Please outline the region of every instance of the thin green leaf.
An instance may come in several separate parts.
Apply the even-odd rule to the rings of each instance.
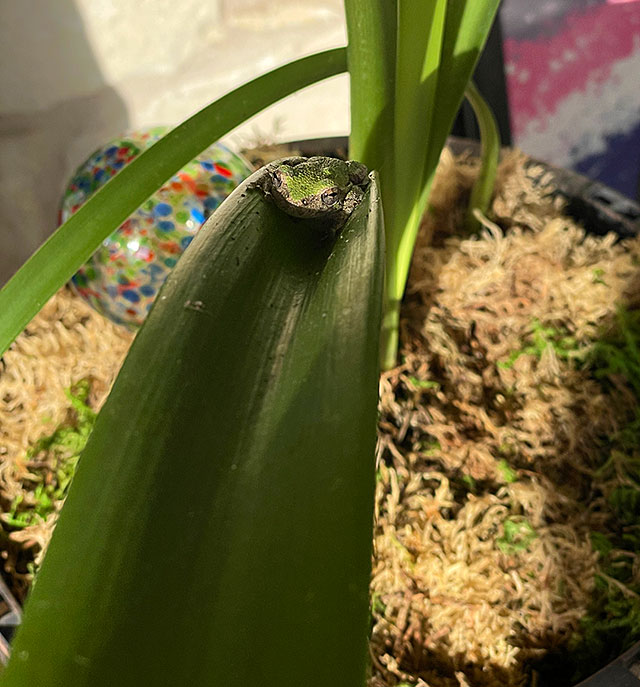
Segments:
[[[497,466],[498,470],[501,475],[503,481],[508,484],[516,482],[518,480],[518,476],[516,472],[509,464],[505,459],[498,460]]]
[[[434,112],[429,145],[429,152],[423,174],[423,185],[428,186],[438,163],[441,151],[451,130],[455,116],[462,102],[465,90],[470,80],[487,38],[501,0],[450,0],[447,4],[447,13],[441,60],[441,69],[445,77],[438,82],[436,94],[437,107]]]
[[[2,687],[139,687],[143,685],[207,685],[279,687],[349,687],[365,684],[379,344],[383,267],[382,217],[375,181],[334,244],[314,233],[314,224],[284,214],[260,192],[258,171],[228,198],[194,239],[161,291],[130,352],[91,435],[30,598]]]
[[[349,142],[350,157],[361,161],[370,168],[378,171],[382,180],[381,189],[387,227],[393,219],[395,202],[393,181],[396,169],[394,153],[394,112],[398,18],[398,0],[344,0],[348,37],[348,62],[350,78],[350,105],[351,127]],[[383,330],[398,331],[393,320],[388,326],[385,320]]]
[[[424,168],[413,172],[421,176],[420,193],[411,206],[407,222],[387,226],[387,241],[390,253],[394,246],[398,246],[395,256],[388,259],[387,267],[392,273],[385,288],[385,310],[383,318],[383,336],[381,348],[381,362],[384,369],[396,365],[398,339],[399,311],[409,269],[419,222],[426,208],[435,170],[443,147],[462,99],[463,94],[485,42],[499,4],[499,0],[447,0],[445,20],[436,84],[432,121],[426,121],[423,129],[414,131],[414,145],[426,148]],[[406,84],[407,88],[419,89],[420,83]],[[398,0],[412,8],[414,0]],[[399,165],[400,161],[394,160],[394,170]],[[424,25],[423,29],[426,33],[430,28]],[[383,188],[386,182],[384,174],[382,180]]]
[[[481,165],[479,173],[472,190],[465,221],[468,231],[472,232],[480,229],[480,223],[474,213],[476,209],[484,215],[488,210],[493,192],[500,153],[500,137],[496,120],[490,108],[472,81],[470,81],[464,94],[472,107],[479,125],[481,145]]]
[[[417,203],[422,188],[420,171],[426,165],[427,147],[434,109],[438,106],[435,99],[447,5],[447,0],[426,3],[422,0],[400,0],[398,7],[398,35],[396,67],[394,125],[394,174],[392,182],[393,202],[390,215],[385,202],[387,239],[385,305],[385,316],[383,322],[383,334],[386,348],[392,349],[394,362],[399,326],[399,306],[404,290],[413,249],[422,213]],[[383,349],[383,361],[388,353]]]
[[[278,68],[236,89],[205,108],[177,127],[133,161],[114,177],[57,230],[19,270],[0,291],[0,356],[45,303],[75,272],[90,256],[105,238],[170,177],[213,142],[253,115],[282,98],[317,81],[346,70],[346,49],[340,48],[309,56]]]
[[[395,205],[392,225],[387,227],[387,254],[388,266],[387,275],[396,292],[403,291],[406,277],[395,268],[407,261],[402,257],[408,250],[410,259],[419,220],[409,221],[422,186],[420,174],[416,174],[416,170],[422,170],[426,162],[427,148],[424,143],[416,140],[417,135],[428,140],[434,111],[437,106],[435,96],[439,75],[440,59],[446,14],[447,0],[438,0],[428,3],[423,0],[401,0],[399,5],[394,132],[394,144],[395,172],[393,182]]]

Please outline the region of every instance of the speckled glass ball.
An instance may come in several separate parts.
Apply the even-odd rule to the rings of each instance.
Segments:
[[[112,235],[107,238],[89,260],[71,279],[71,287],[96,310],[115,322],[135,331],[141,325],[160,287],[205,220],[243,179],[252,173],[249,163],[220,143],[216,143],[188,164],[129,217]],[[170,130],[166,126],[133,132],[110,142],[92,155],[78,168],[66,189],[60,210],[60,223],[64,222],[98,189],[141,152]]]

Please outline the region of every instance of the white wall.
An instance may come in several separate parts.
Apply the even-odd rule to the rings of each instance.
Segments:
[[[4,282],[55,228],[59,198],[72,171],[98,146],[127,129],[157,124],[175,124],[239,84],[292,59],[346,43],[342,0],[98,0],[3,0],[0,29],[0,283]],[[229,138],[237,146],[254,138],[256,130],[281,140],[348,133],[348,81],[345,75],[312,87],[257,116]]]

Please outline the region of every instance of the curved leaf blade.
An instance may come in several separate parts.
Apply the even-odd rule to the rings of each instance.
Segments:
[[[307,223],[282,214],[254,185],[260,171],[242,184],[207,222],[168,279],[134,343],[80,461],[79,468],[28,604],[2,684],[6,687],[132,687],[146,684],[242,687],[253,683],[268,687],[350,687],[364,682],[367,632],[380,319],[384,256],[381,211],[375,179],[334,245],[319,240]]]
[[[488,210],[493,193],[499,160],[500,150],[500,136],[498,126],[494,114],[486,101],[473,82],[470,81],[465,92],[465,96],[470,104],[478,122],[481,146],[481,164],[478,176],[473,186],[465,218],[465,224],[468,232],[480,231],[481,224],[475,215],[475,210],[479,210],[484,215]]]
[[[346,48],[338,48],[309,56],[282,66],[243,85],[214,102],[178,126],[125,167],[94,195],[43,244],[6,284],[0,291],[0,356],[47,301],[77,270],[91,255],[105,238],[170,177],[208,146],[250,117],[284,97],[325,78],[346,71]]]

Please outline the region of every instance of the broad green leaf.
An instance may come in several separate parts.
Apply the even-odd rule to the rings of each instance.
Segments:
[[[315,82],[344,71],[346,67],[346,49],[340,48],[309,56],[285,65],[247,83],[214,102],[177,127],[133,161],[114,177],[57,230],[18,271],[0,291],[0,356],[53,293],[67,281],[98,247],[100,243],[168,179],[204,149],[247,119],[282,98]]]
[[[427,186],[435,171],[442,149],[451,130],[455,116],[462,102],[465,90],[470,80],[487,38],[501,0],[448,0],[440,67],[443,77],[438,79],[436,94],[436,103],[429,141],[429,152],[423,174],[423,184]]]
[[[387,234],[385,309],[383,332],[385,349],[392,348],[394,363],[399,326],[399,309],[423,209],[419,201],[422,190],[422,170],[426,164],[433,114],[438,105],[435,95],[439,78],[447,78],[440,70],[440,63],[447,6],[447,0],[438,0],[426,3],[422,0],[398,0],[398,34],[396,64],[394,123],[394,177],[388,181],[393,191],[392,215],[387,212],[386,222]]]
[[[366,164],[369,168],[378,170],[382,177],[391,179],[393,152],[393,122],[396,73],[395,69],[397,30],[397,0],[344,0],[348,37],[348,63],[350,78],[351,128],[349,143],[350,155]],[[383,197],[386,204],[386,192],[383,188]]]
[[[139,333],[90,438],[29,601],[2,687],[138,687],[145,685],[300,687],[349,687],[365,684],[379,342],[383,263],[382,216],[375,179],[335,242],[319,235],[314,221],[295,219],[279,210],[257,187],[263,169],[241,185],[206,223],[169,277]]]

